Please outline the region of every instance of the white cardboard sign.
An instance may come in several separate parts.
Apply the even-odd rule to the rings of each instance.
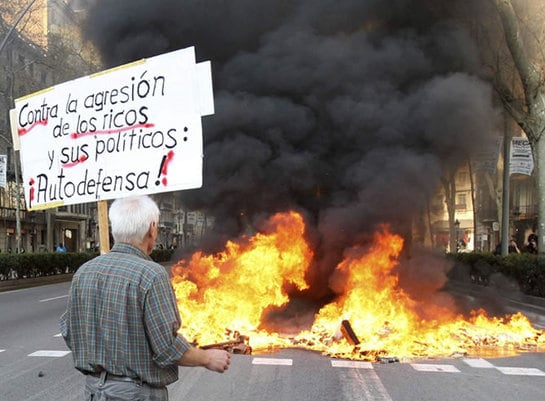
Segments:
[[[195,63],[195,48],[191,47],[139,61],[64,83],[16,100],[15,107],[27,209],[41,209],[63,205],[98,201],[133,195],[157,193],[201,187],[203,148],[201,117],[214,112],[210,62]]]
[[[534,165],[531,145],[526,137],[513,137],[511,141],[511,146],[510,163],[509,167],[510,171],[510,174],[517,174],[532,175]]]

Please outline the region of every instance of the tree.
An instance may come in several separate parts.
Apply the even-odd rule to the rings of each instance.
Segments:
[[[445,194],[445,201],[447,208],[448,216],[449,238],[449,246],[450,252],[456,252],[457,248],[458,236],[457,228],[455,225],[455,214],[456,192],[457,192],[456,185],[456,169],[449,169],[446,173],[441,179],[441,183]]]
[[[505,109],[525,133],[532,147],[535,163],[535,172],[538,197],[538,225],[539,242],[538,246],[539,254],[545,254],[545,141],[543,137],[545,130],[545,90],[544,59],[541,50],[545,36],[538,28],[541,23],[545,6],[539,1],[525,2],[526,10],[515,8],[512,0],[494,0],[494,5],[498,13],[507,49],[511,59],[510,63],[512,74],[509,73],[505,65],[496,64],[497,67],[494,72],[493,81]],[[526,16],[532,16],[526,19],[521,17],[523,10],[527,12]]]
[[[100,66],[100,61],[92,47],[82,39],[79,30],[80,22],[77,15],[63,2],[47,2],[43,0],[15,0],[0,4],[0,67],[0,135],[4,139],[0,147],[5,147],[7,155],[13,149],[7,138],[11,138],[9,123],[9,110],[14,106],[14,99],[61,82],[97,71]],[[18,180],[14,183],[10,181],[6,190],[0,192],[3,198],[0,203],[1,207],[15,208],[17,221],[16,248],[20,249],[21,233],[20,210],[24,210],[24,194]],[[12,178],[18,174],[17,155],[10,162]],[[50,17],[50,7],[58,7],[55,11],[57,16],[53,21]]]

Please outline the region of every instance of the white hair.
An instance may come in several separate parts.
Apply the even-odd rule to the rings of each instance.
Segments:
[[[129,243],[133,244],[138,243],[143,240],[153,222],[158,223],[160,212],[156,203],[148,196],[137,196],[133,197],[121,198],[115,200],[111,205],[109,211],[109,217],[111,225],[111,231],[115,242]]]

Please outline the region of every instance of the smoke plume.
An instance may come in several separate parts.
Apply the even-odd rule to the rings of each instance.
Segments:
[[[216,226],[205,240],[204,247],[212,252],[226,240],[259,228],[260,222],[273,213],[293,209],[304,213],[309,229],[309,238],[317,254],[310,280],[316,296],[323,296],[329,275],[347,247],[366,239],[378,224],[389,223],[393,231],[404,235],[410,231],[411,220],[423,212],[427,201],[437,189],[445,172],[466,161],[471,148],[479,148],[481,140],[495,130],[499,115],[492,105],[491,87],[477,77],[479,66],[478,52],[466,31],[441,15],[445,1],[407,0],[232,0],[97,0],[88,17],[88,33],[100,50],[106,63],[111,66],[195,45],[198,60],[212,60],[216,114],[204,119],[204,184],[201,189],[182,192],[181,197],[189,208],[203,209],[216,218]]]

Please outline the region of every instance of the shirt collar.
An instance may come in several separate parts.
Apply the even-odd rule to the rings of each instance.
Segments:
[[[135,255],[148,260],[152,260],[151,257],[143,252],[138,248],[130,244],[126,243],[117,243],[112,247],[111,252],[115,252]]]

